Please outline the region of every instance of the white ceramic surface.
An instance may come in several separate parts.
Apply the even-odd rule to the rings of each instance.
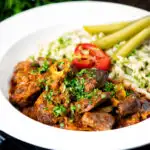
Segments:
[[[139,9],[123,5],[101,2],[71,2],[67,3],[62,3],[49,5],[29,10],[22,13],[6,20],[0,23],[0,93],[0,130],[1,130],[21,140],[38,146],[60,150],[85,150],[98,150],[102,149],[106,150],[108,149],[112,150],[121,149],[131,148],[139,146],[150,143],[150,119],[147,120],[135,125],[120,129],[113,130],[109,131],[93,132],[74,131],[70,131],[59,129],[42,124],[27,117],[22,114],[11,105],[8,100],[8,95],[7,93],[8,89],[8,85],[12,71],[14,66],[17,62],[26,58],[33,53],[38,51],[41,45],[45,46],[53,39],[64,32],[81,27],[85,24],[108,23],[110,22],[135,19],[149,14],[149,12]]]

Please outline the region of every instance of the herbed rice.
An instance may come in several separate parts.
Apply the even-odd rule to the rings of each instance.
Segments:
[[[113,62],[113,66],[109,76],[109,78],[115,80],[115,79],[119,80],[122,79],[125,85],[125,86],[129,86],[136,91],[145,94],[149,99],[150,97],[150,40],[146,42],[141,46],[141,47],[133,51],[133,52],[130,56],[125,58],[121,57],[119,59],[117,62]],[[97,35],[90,36],[86,31],[82,30],[76,30],[72,32],[65,33],[57,39],[50,42],[49,46],[47,50],[41,50],[39,54],[35,56],[37,57],[40,56],[52,58],[56,59],[60,59],[64,57],[69,58],[67,59],[72,59],[73,57],[74,50],[77,44],[82,43],[90,43],[96,39],[102,38],[104,36],[103,32]],[[114,45],[114,47],[107,51],[108,55],[112,55],[114,51],[116,51],[121,45],[125,43],[125,41],[123,41],[118,44]]]

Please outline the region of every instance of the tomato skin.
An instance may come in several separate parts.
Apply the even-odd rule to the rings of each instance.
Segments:
[[[77,68],[81,69],[86,68],[90,68],[94,67],[98,69],[105,70],[105,71],[109,69],[111,62],[109,56],[102,50],[96,46],[92,44],[88,43],[81,43],[83,44],[78,44],[74,52],[75,56],[75,57],[79,57],[77,58],[75,58],[72,62]]]
[[[72,62],[73,64],[77,66],[77,68],[81,69],[86,68],[92,68],[94,66],[94,62],[91,60],[83,60],[79,61],[78,59],[74,59]]]
[[[95,65],[96,68],[102,70],[106,71],[109,70],[111,63],[111,61],[109,57],[102,57],[104,58],[97,59],[97,61]]]

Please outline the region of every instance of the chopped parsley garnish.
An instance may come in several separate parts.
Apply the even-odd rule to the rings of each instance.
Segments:
[[[87,69],[82,69],[81,71],[77,73],[77,76],[82,76],[82,75],[87,73]]]
[[[48,107],[44,107],[43,109],[47,111],[48,109]]]
[[[48,91],[49,89],[49,87],[46,83],[45,90]]]
[[[96,96],[98,91],[100,90],[98,89],[94,89],[93,91],[88,93],[89,92],[85,92],[84,94],[84,98],[90,99],[95,96]]]
[[[64,128],[64,123],[60,123],[60,128]]]
[[[134,91],[128,90],[126,90],[126,96],[130,96],[133,92]]]
[[[43,73],[47,71],[49,67],[49,65],[48,61],[45,60],[40,68],[38,69],[39,73]]]
[[[57,65],[58,68],[58,72],[60,70],[61,71],[63,69],[64,63],[63,61],[59,62],[58,63],[58,67]]]
[[[53,92],[52,90],[50,91],[45,95],[44,96],[45,99],[49,102],[52,100]]]
[[[45,87],[46,79],[38,79],[38,86],[44,89]]]
[[[49,58],[51,56],[52,52],[53,51],[49,50],[48,51],[46,55],[46,58]]]
[[[35,57],[33,56],[29,56],[29,58],[31,61],[35,61]]]
[[[73,78],[75,79],[70,80],[66,79],[64,81],[65,85],[69,92],[77,98],[77,100],[81,99],[84,95],[84,79],[83,78],[79,80],[80,79]]]
[[[73,115],[76,110],[76,106],[72,105],[71,104],[70,108]]]
[[[89,105],[92,105],[93,101],[92,103],[92,100],[89,100],[88,104],[89,102]]]
[[[65,112],[66,114],[66,108],[62,105],[58,105],[57,107],[56,105],[53,109],[53,112],[56,117],[63,115]]]
[[[85,74],[89,77],[94,77],[96,74],[96,70],[94,69],[89,69],[91,70],[86,69],[82,69],[81,71],[77,73],[77,76],[83,76]]]
[[[110,82],[106,82],[104,86],[104,91],[107,92],[111,92],[111,96],[114,96],[115,95],[115,91],[114,84]]]
[[[46,83],[46,79],[38,79],[38,82],[41,83]]]
[[[31,69],[30,74],[35,75],[38,73],[37,70],[32,70]]]
[[[71,39],[69,38],[63,37],[59,37],[58,39],[59,45],[60,43],[59,47],[61,48],[65,48],[66,46],[70,45],[71,41]]]
[[[102,93],[101,96],[102,99],[105,99],[106,98],[106,94],[104,93]]]
[[[62,61],[60,62],[58,62],[58,64],[59,66],[64,64],[64,62]]]
[[[110,82],[106,82],[104,86],[104,90],[105,92],[109,92],[114,91],[114,84]]]
[[[91,99],[93,97],[93,93],[88,93],[88,95],[87,93],[85,97],[88,99]]]
[[[77,104],[77,108],[80,109],[81,107],[81,105],[79,104]]]

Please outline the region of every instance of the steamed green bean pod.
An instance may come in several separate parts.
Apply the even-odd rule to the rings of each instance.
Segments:
[[[144,29],[132,38],[123,46],[119,49],[118,49],[116,53],[115,52],[113,56],[112,56],[114,60],[118,59],[118,56],[126,57],[127,56],[136,48],[141,45],[144,40],[145,42],[145,40],[150,38],[150,26]]]
[[[91,25],[83,26],[84,30],[91,34],[97,34],[101,32],[105,34],[110,34],[119,30],[123,28],[132,23],[133,22],[121,22],[117,23],[107,24],[97,25],[93,25],[89,26]]]
[[[94,41],[94,45],[95,44],[101,48],[104,49],[108,49],[112,47],[116,44],[122,41],[130,39],[130,38],[142,30],[150,25],[150,16],[146,16],[148,17],[145,17],[132,23],[133,24],[129,25],[126,27],[114,33],[104,37],[104,38]]]

